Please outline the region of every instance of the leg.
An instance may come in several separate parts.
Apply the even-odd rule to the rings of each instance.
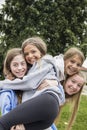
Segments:
[[[13,125],[22,124],[29,124],[29,129],[32,130],[39,130],[47,128],[52,124],[58,113],[58,108],[59,108],[58,104],[59,105],[57,100],[55,96],[48,93],[44,93],[44,94],[38,96],[19,105],[14,109],[10,112],[0,118],[0,128],[2,127],[3,129],[1,130],[9,130]]]

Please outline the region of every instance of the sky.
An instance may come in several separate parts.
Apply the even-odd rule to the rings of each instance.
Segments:
[[[1,4],[4,4],[5,0],[0,0],[0,7],[1,9]]]

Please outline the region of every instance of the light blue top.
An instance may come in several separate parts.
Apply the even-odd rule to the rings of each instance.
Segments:
[[[1,115],[3,115],[7,113],[16,107],[18,103],[17,97],[14,91],[12,90],[1,90],[0,93],[0,103]]]
[[[54,123],[51,125],[52,130],[58,130]]]

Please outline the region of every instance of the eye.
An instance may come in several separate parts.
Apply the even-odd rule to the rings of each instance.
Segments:
[[[82,88],[83,85],[78,84],[78,88]]]
[[[35,49],[34,51],[33,49],[31,53],[33,54],[36,53]]]
[[[72,81],[71,79],[72,83],[76,83],[76,82],[73,78]]]
[[[26,65],[26,62],[22,62],[21,65],[24,65],[22,66]]]
[[[73,60],[71,60],[71,63],[75,63],[75,61]]]
[[[81,67],[81,64],[77,64],[78,67]]]
[[[29,53],[24,53],[24,56],[27,56],[28,54]]]
[[[15,67],[17,67],[19,65],[15,63],[15,64],[12,65]]]

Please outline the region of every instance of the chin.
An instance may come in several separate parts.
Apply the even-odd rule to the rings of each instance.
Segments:
[[[23,78],[23,76],[19,76],[18,78]]]
[[[69,93],[65,93],[65,98],[71,98],[74,94]]]

